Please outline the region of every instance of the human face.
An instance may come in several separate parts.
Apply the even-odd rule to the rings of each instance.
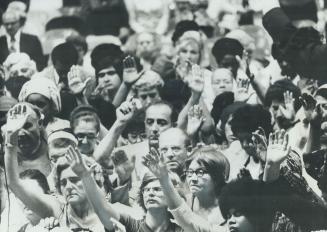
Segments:
[[[97,75],[98,79],[98,84],[104,88],[105,89],[111,91],[117,91],[121,83],[121,81],[114,67],[108,67],[110,68],[103,69],[99,71]]]
[[[229,144],[235,140],[236,139],[232,131],[231,126],[232,115],[230,116],[229,117],[229,118],[226,123],[225,126],[224,131],[225,129],[225,136]]]
[[[148,51],[152,51],[154,48],[154,38],[152,34],[148,33],[142,33],[138,36],[137,43],[137,52],[138,54],[142,54],[144,52]]]
[[[147,184],[143,189],[143,199],[145,208],[148,210],[156,208],[166,208],[167,206],[167,204],[166,199],[161,186],[159,180],[154,180]]]
[[[233,76],[231,72],[227,69],[217,69],[212,75],[212,86],[215,96],[217,96],[225,92],[232,92],[233,90]]]
[[[187,157],[187,150],[185,144],[185,136],[181,136],[181,134],[179,133],[165,133],[165,132],[160,135],[159,140],[159,149],[160,153],[163,157],[166,164],[169,170],[174,171],[176,171],[180,169],[183,165]]]
[[[67,203],[73,205],[77,205],[84,204],[87,202],[87,198],[81,179],[73,172],[71,168],[66,168],[66,169],[62,171],[60,178],[60,185],[61,191],[66,200]]]
[[[316,102],[317,101],[316,105],[318,105],[315,107],[319,107],[321,114],[322,119],[321,128],[322,134],[321,139],[325,140],[323,141],[327,140],[327,99],[321,96],[317,95],[315,98]],[[324,143],[326,143],[325,141]]]
[[[12,66],[9,72],[9,74],[11,77],[18,76],[22,76],[27,78],[31,78],[31,77],[35,72],[36,71],[31,68],[31,63],[29,62],[21,62],[17,64]]]
[[[52,113],[51,102],[49,99],[42,95],[37,93],[32,93],[34,94],[30,94],[27,98],[26,101],[34,105],[39,108],[39,109],[44,116],[44,120],[47,122],[53,117]]]
[[[194,64],[198,64],[199,63],[200,55],[200,50],[199,46],[195,43],[194,42],[190,42],[181,48],[180,47],[179,56],[182,60],[187,60]]]
[[[78,140],[78,147],[79,151],[83,154],[88,154],[86,155],[92,154],[95,148],[98,134],[96,127],[95,122],[91,121],[86,121],[82,119],[84,118],[80,118],[77,123],[74,129],[74,133]]]
[[[152,103],[161,99],[157,88],[153,88],[151,89],[139,89],[138,92],[138,97],[141,101],[143,107],[147,107],[148,106]]]
[[[145,126],[146,134],[148,138],[152,136],[158,137],[161,132],[171,127],[172,126],[171,117],[172,112],[170,108],[168,106],[164,105],[153,105],[155,106],[150,106],[146,111],[145,122]]]
[[[25,123],[23,127],[19,130],[18,135],[18,146],[21,152],[20,155],[24,157],[25,159],[29,160],[33,160],[44,154],[37,154],[36,152],[40,145],[41,144],[40,125],[39,119],[37,115],[32,109],[28,108],[30,112],[30,114]]]
[[[248,219],[239,211],[234,209],[230,209],[229,212],[227,221],[229,229],[230,232],[255,232],[255,228],[254,227]]]
[[[275,100],[273,100],[271,105],[269,109],[272,115],[273,121],[275,122],[274,129],[274,130],[279,129],[283,129],[287,130],[288,129],[292,126],[292,122],[290,119],[286,118],[281,109],[281,107],[284,107],[285,109],[285,104],[282,102]]]
[[[59,61],[55,61],[53,64],[56,71],[59,77],[59,80],[63,82],[64,84],[68,85],[68,81],[67,76],[68,72],[69,72],[72,65],[73,64],[64,64]]]
[[[200,164],[199,164],[197,160],[193,160],[190,164],[186,172],[187,172],[186,176],[186,180],[190,189],[191,193],[196,196],[204,196],[212,195],[213,192],[214,194],[214,184],[212,179],[205,167]]]
[[[49,154],[50,160],[54,163],[56,163],[59,158],[64,157],[66,153],[68,148],[73,142],[70,142],[70,140],[63,138],[58,138],[48,143],[49,145]]]
[[[17,15],[10,13],[6,13],[3,18],[3,24],[7,32],[10,36],[15,36],[15,35],[20,28],[21,24],[20,26],[19,16],[18,18]]]

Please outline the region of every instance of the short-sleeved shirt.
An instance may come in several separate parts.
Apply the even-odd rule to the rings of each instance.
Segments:
[[[139,220],[134,219],[131,217],[127,215],[120,215],[120,223],[122,223],[125,227],[127,232],[153,232],[153,230],[146,224],[145,219]],[[173,223],[171,223],[165,232],[182,232],[183,230],[177,225]]]

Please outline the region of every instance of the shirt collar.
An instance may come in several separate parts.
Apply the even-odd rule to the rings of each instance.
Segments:
[[[16,33],[14,37],[16,42],[20,41],[21,29],[19,29]],[[8,40],[9,43],[11,40],[11,36],[6,32],[6,36]]]

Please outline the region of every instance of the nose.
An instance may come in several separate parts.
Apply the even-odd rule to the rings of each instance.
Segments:
[[[152,125],[151,130],[152,134],[154,135],[158,135],[159,131],[159,128],[157,123],[156,122]]]
[[[198,181],[198,175],[197,177],[196,173],[193,173],[189,178],[190,181],[194,183],[197,183]]]
[[[151,104],[152,100],[149,96],[147,96],[145,102],[147,106]]]
[[[87,140],[86,136],[82,139],[81,143],[83,144],[87,144]]]
[[[228,224],[231,225],[235,224],[236,223],[235,218],[233,215],[228,219]]]
[[[168,149],[165,155],[168,160],[172,160],[174,157],[174,155],[171,149]]]

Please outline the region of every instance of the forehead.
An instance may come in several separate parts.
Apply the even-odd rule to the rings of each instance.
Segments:
[[[86,119],[82,117],[78,119],[77,118],[76,124],[74,129],[74,133],[96,133],[97,131],[96,126],[96,122],[92,120],[84,120]]]
[[[138,38],[138,42],[149,41],[153,41],[154,39],[153,35],[152,35],[148,33],[143,33],[139,35]]]
[[[188,42],[184,42],[186,43],[181,45],[181,50],[186,50],[199,51],[200,49],[199,45],[194,41],[186,41]]]
[[[189,169],[194,169],[192,170],[201,169],[199,168],[204,169],[204,166],[198,163],[200,162],[196,159],[192,161],[189,166]]]
[[[168,121],[169,121],[171,116],[172,112],[169,106],[162,104],[158,105],[150,106],[146,111],[146,119],[150,118],[155,119],[164,119]]]
[[[20,19],[19,18],[18,14],[12,13],[7,13],[3,15],[3,23],[9,23],[16,22]]]
[[[216,70],[213,74],[212,78],[215,79],[228,79],[232,80],[233,78],[232,73],[227,69],[220,69]]]
[[[33,102],[37,101],[45,102],[47,103],[51,101],[44,96],[40,94],[36,93],[33,93],[29,95],[26,100],[28,102]]]
[[[166,132],[161,133],[160,137],[159,138],[159,145],[160,147],[167,146],[185,146],[185,136],[184,136],[176,131],[174,131],[176,133],[169,133],[173,131],[164,131]]]
[[[114,67],[112,66],[110,66],[106,68],[99,71],[98,73],[104,73],[110,71],[116,71]]]
[[[159,180],[154,180],[150,182],[146,185],[143,187],[160,187],[161,186]]]
[[[68,168],[64,169],[61,174],[60,178],[61,180],[63,179],[67,179],[73,177],[77,177],[77,176],[72,170],[69,166]]]
[[[138,94],[140,95],[144,94],[157,93],[158,91],[156,87],[154,85],[153,87],[149,89],[147,88],[141,88],[138,90]]]

